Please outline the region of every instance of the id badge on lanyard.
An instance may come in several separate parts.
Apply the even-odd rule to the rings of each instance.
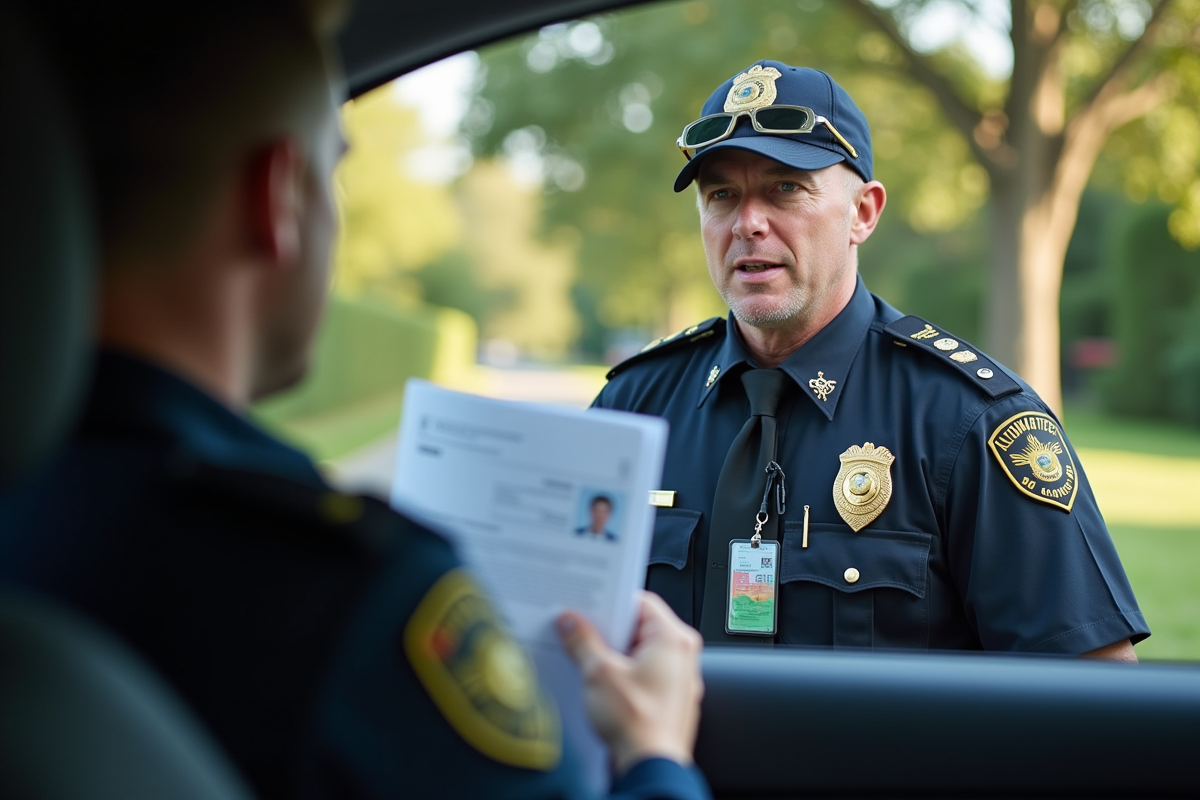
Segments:
[[[731,540],[728,565],[729,580],[725,629],[727,633],[763,636],[774,636],[777,630],[776,580],[779,562],[779,542],[774,540],[762,540],[755,542],[749,539]]]

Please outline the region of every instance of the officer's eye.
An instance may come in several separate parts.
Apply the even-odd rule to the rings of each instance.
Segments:
[[[717,189],[710,193],[709,200],[719,200],[728,199],[731,195],[730,190],[726,189]]]
[[[784,181],[779,184],[780,191],[787,192],[792,192],[799,191],[800,187],[798,183],[788,181]]]

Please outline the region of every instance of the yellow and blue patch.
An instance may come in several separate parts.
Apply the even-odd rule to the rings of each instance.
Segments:
[[[1059,425],[1051,416],[1041,412],[1027,411],[1009,418],[994,430],[988,440],[989,446],[1006,475],[1022,493],[1034,499],[1070,512],[1078,489],[1078,471]]]
[[[520,646],[507,634],[494,608],[465,570],[455,569],[440,578],[421,601],[405,629],[404,649],[421,683],[451,726],[471,746],[496,761],[529,769],[550,770],[559,764],[562,746],[560,720],[554,703],[541,691],[533,664]]]

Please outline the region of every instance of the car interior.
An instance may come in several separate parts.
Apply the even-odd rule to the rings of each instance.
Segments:
[[[842,651],[742,651],[712,647],[702,657],[706,687],[696,759],[718,798],[873,796],[1047,797],[1060,796],[1134,797],[1200,795],[1200,666],[1168,664],[1121,665],[1065,659],[966,654],[849,653]],[[7,798],[123,797],[248,798],[253,796],[221,751],[162,679],[104,630],[42,598],[0,590],[0,796]],[[7,4],[0,8],[0,95],[12,124],[1,125],[4,263],[0,270],[0,489],[16,486],[53,452],[69,427],[88,374],[87,352],[94,259],[89,202],[69,122],[38,40],[54,31],[35,31]],[[407,0],[358,0],[340,40],[351,98],[442,57],[547,24],[629,4],[610,0],[458,0],[451,6]]]

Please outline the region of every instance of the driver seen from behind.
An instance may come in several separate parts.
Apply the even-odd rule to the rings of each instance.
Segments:
[[[445,540],[373,499],[339,494],[326,484],[310,459],[257,427],[246,414],[249,403],[292,385],[304,375],[328,289],[331,247],[337,232],[332,177],[345,146],[337,119],[343,92],[329,43],[340,9],[330,3],[278,0],[252,3],[43,3],[36,8],[54,41],[87,148],[102,235],[97,361],[91,393],[75,437],[51,469],[0,506],[0,579],[57,597],[119,636],[159,671],[191,707],[262,798],[580,798],[587,795],[578,764],[562,743],[558,712],[539,687],[532,666]],[[705,798],[709,794],[691,761],[702,691],[698,637],[653,594],[642,596],[631,653],[612,651],[587,621],[569,612],[558,620],[564,644],[583,672],[591,721],[612,752],[614,798]]]

